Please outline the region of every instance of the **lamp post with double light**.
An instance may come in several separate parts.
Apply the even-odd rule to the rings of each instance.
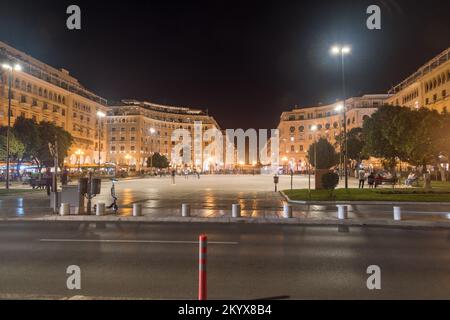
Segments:
[[[342,86],[343,102],[342,109],[344,124],[344,161],[345,189],[348,189],[348,176],[347,153],[347,130],[346,107],[346,97],[345,74],[345,56],[351,53],[351,48],[348,46],[333,46],[331,49],[331,54],[336,55],[340,55],[341,57],[342,82]]]
[[[8,72],[8,109],[7,114],[8,112],[7,119],[8,117],[7,126],[7,139],[6,137],[7,142],[6,151],[7,155],[6,156],[6,189],[9,190],[10,176],[10,139],[11,117],[11,107],[12,93],[12,89],[13,71],[21,71],[22,67],[17,63],[14,67],[8,64],[2,64],[2,68]]]

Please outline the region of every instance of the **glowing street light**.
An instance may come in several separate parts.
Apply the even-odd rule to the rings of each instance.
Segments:
[[[10,162],[10,139],[11,117],[11,108],[12,90],[12,86],[13,72],[15,71],[19,72],[23,69],[22,68],[19,64],[14,65],[14,67],[6,63],[2,64],[2,68],[7,71],[9,76],[8,85],[9,86],[8,93],[8,111],[7,138],[7,156],[6,163],[7,161],[6,170],[6,190],[9,190],[9,186]]]

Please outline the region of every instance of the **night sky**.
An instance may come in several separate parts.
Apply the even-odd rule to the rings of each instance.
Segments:
[[[339,60],[328,53],[334,43],[351,44],[353,52],[347,60],[348,95],[353,96],[368,93],[383,93],[409,75],[434,56],[450,46],[450,0],[406,1],[393,0],[375,1],[249,1],[243,0],[211,1],[145,1],[141,0],[113,1],[98,0],[92,1],[42,1],[0,0],[0,40],[5,42],[53,66],[66,68],[89,89],[111,101],[132,98],[179,106],[188,106],[208,109],[223,128],[276,128],[281,112],[297,106],[311,106],[320,103],[330,103],[341,97],[341,89]],[[66,7],[71,4],[78,4],[82,11],[82,31],[69,31],[66,27]],[[371,31],[366,28],[366,8],[371,4],[378,4],[382,11],[382,31]]]

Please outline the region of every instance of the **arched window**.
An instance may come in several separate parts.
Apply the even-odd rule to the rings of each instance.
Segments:
[[[305,130],[304,126],[300,126],[299,129],[300,132],[304,132],[304,128]]]
[[[328,122],[325,127],[328,131],[330,129],[330,125]]]
[[[295,127],[290,127],[290,131],[291,133],[295,132]]]
[[[42,96],[43,92],[42,93],[42,88],[39,88],[39,93],[38,91],[39,96]]]
[[[335,129],[338,128],[339,125],[338,122],[334,122],[333,125],[333,126]]]

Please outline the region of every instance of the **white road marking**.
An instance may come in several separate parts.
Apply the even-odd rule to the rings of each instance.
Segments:
[[[199,244],[199,241],[179,241],[157,240],[124,240],[94,239],[39,239],[40,242],[62,242],[95,243],[138,243],[161,244]],[[238,245],[240,242],[228,242],[212,241],[208,241],[208,244],[217,245]]]

